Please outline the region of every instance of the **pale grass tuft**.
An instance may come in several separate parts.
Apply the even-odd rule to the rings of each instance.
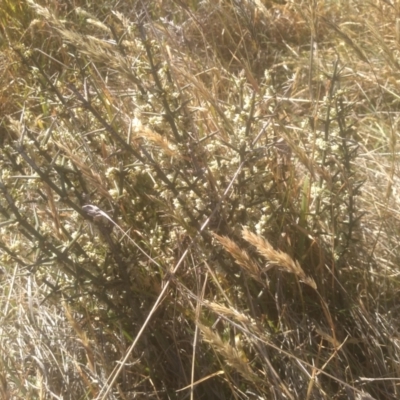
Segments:
[[[245,271],[254,279],[261,283],[265,283],[261,277],[261,271],[259,267],[250,257],[246,251],[240,248],[237,244],[227,237],[218,235],[213,232],[213,235],[221,244],[225,249],[228,252],[233,256],[235,260],[243,269]]]
[[[255,321],[248,316],[231,307],[229,308],[221,304],[215,303],[216,302],[205,301],[205,305],[214,312],[218,315],[231,319],[237,322],[242,324],[247,327],[254,326],[255,328]]]
[[[274,265],[279,266],[287,272],[291,273],[297,276],[300,281],[310,286],[314,289],[317,289],[316,283],[312,278],[307,276],[303,270],[298,262],[293,260],[288,254],[283,252],[279,250],[275,250],[267,240],[251,232],[245,227],[242,232],[242,237],[251,244],[256,247],[258,252],[270,262],[270,267]]]
[[[94,61],[107,64],[111,67],[119,71],[128,77],[134,77],[131,69],[136,57],[130,59],[127,57],[122,57],[118,50],[114,41],[110,41],[91,35],[82,35],[66,27],[65,22],[59,19],[48,9],[39,5],[32,0],[28,0],[28,3],[34,8],[37,13],[45,18],[51,27],[59,32],[65,42],[70,44],[79,49],[82,53],[89,57]]]
[[[259,379],[256,373],[252,369],[247,361],[243,359],[243,354],[240,354],[240,352],[228,343],[223,341],[218,334],[208,327],[202,324],[198,323],[200,329],[203,337],[203,340],[209,343],[215,351],[221,355],[228,365],[238,372],[246,379],[251,382],[257,382]]]
[[[169,142],[167,138],[140,124],[138,125],[140,126],[133,129],[133,138],[142,138],[146,139],[150,142],[162,149],[165,154],[170,157],[182,158],[181,154],[173,148],[173,143]]]

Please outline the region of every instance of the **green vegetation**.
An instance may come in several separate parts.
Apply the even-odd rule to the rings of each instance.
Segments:
[[[0,4],[0,261],[1,267],[0,398],[9,399],[399,399],[400,364],[398,307],[400,246],[398,127],[400,119],[400,5],[399,1],[329,0],[219,0],[89,1],[3,0]]]

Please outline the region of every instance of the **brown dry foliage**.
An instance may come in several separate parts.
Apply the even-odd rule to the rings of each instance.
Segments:
[[[0,6],[0,257],[1,265],[0,396],[5,399],[151,398],[286,399],[398,399],[399,362],[397,309],[400,218],[398,157],[400,12],[397,2],[377,1],[170,0],[144,1],[1,1]],[[87,213],[81,207],[90,203],[108,214]]]

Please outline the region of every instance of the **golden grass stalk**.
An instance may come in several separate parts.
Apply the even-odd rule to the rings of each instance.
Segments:
[[[227,318],[231,319],[240,323],[247,327],[254,325],[254,321],[248,316],[231,307],[229,308],[217,303],[208,301],[206,302],[205,303],[206,307],[213,311],[217,314]]]
[[[228,252],[233,256],[235,260],[242,268],[245,271],[254,279],[260,282],[260,283],[264,283],[261,277],[261,271],[259,267],[250,257],[246,251],[242,249],[232,240],[225,236],[220,236],[214,233],[213,235],[221,244],[225,249]]]
[[[243,359],[243,355],[240,354],[240,352],[228,343],[223,341],[219,335],[210,328],[200,323],[197,323],[200,329],[204,340],[211,345],[214,350],[221,355],[228,365],[238,372],[246,379],[251,382],[255,382],[259,381],[259,378],[255,372],[253,371],[248,362]]]
[[[245,227],[242,231],[242,237],[251,244],[255,246],[260,255],[261,255],[267,259],[269,263],[269,267],[274,265],[279,266],[284,270],[297,276],[300,281],[308,285],[314,289],[317,289],[316,283],[312,278],[307,276],[303,270],[298,262],[293,260],[288,254],[283,252],[279,250],[275,250],[269,242],[265,239],[251,232]]]
[[[139,126],[134,128],[133,133],[133,138],[141,138],[146,139],[150,142],[162,149],[165,154],[170,157],[182,158],[181,154],[173,148],[173,146],[166,137],[159,134],[150,129],[139,124]]]

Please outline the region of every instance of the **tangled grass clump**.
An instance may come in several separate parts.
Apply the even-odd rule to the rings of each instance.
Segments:
[[[0,248],[2,297],[0,392],[3,398],[77,398],[360,399],[398,399],[399,365],[397,307],[399,249],[399,181],[397,160],[398,84],[396,20],[399,11],[383,0],[372,4],[356,1],[229,1],[209,2],[161,0],[156,2],[58,2],[4,0],[0,6],[1,146]]]

